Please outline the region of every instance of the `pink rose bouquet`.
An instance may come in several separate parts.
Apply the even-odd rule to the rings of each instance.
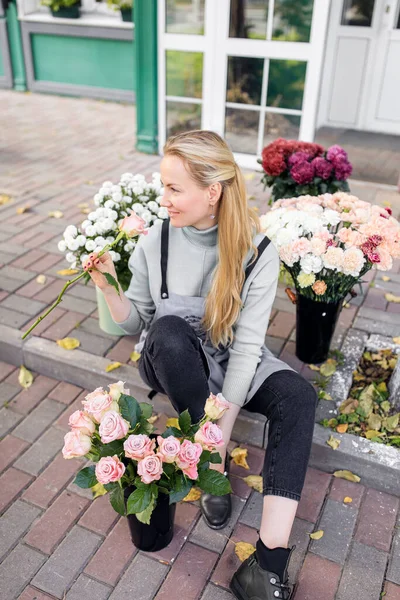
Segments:
[[[258,162],[263,165],[264,173],[262,180],[264,187],[268,186],[272,188],[270,204],[281,198],[289,198],[302,195],[317,195],[323,193],[333,193],[339,191],[349,192],[349,187],[347,181],[352,172],[352,166],[344,149],[337,145],[332,146],[326,150],[318,144],[294,140],[287,140],[279,138],[264,148],[262,152],[262,157]]]
[[[209,468],[210,463],[222,463],[217,449],[223,446],[222,431],[213,420],[219,419],[229,408],[229,404],[221,394],[209,396],[205,405],[205,416],[200,423],[193,423],[187,410],[179,415],[179,427],[168,427],[162,435],[154,435],[154,427],[149,421],[152,414],[151,404],[137,402],[124,387],[123,381],[110,384],[108,391],[99,386],[82,401],[83,410],[74,411],[69,420],[71,431],[65,435],[65,443],[62,452],[65,458],[85,457],[95,463],[80,470],[74,482],[82,488],[96,488],[96,492],[109,493],[111,505],[120,514],[134,514],[138,520],[148,524],[160,493],[168,495],[170,504],[183,500],[194,484],[207,493],[223,495],[231,491],[229,482],[223,474]]]

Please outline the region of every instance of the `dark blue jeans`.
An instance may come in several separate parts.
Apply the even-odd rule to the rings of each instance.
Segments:
[[[313,386],[296,372],[288,369],[277,372],[268,377],[253,397],[245,406],[246,410],[264,415],[269,421],[268,438],[263,470],[263,495],[276,495],[299,500],[304,483],[311,448],[317,396]],[[162,317],[153,323],[149,331],[139,362],[139,372],[145,383],[155,391],[166,394],[178,413],[188,409],[194,421],[199,421],[204,413],[204,404],[210,392],[208,382],[209,370],[200,342],[193,329],[185,320],[176,316],[170,315]]]

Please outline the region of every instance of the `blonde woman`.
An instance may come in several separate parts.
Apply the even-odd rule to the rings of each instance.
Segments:
[[[223,463],[211,467],[224,471],[226,451],[234,424],[241,407],[265,415],[269,421],[269,434],[263,471],[263,511],[256,553],[242,564],[232,579],[231,588],[237,598],[244,600],[257,597],[272,600],[289,598],[287,567],[292,549],[288,549],[289,537],[303,486],[311,445],[317,395],[311,385],[287,365],[273,356],[264,345],[266,331],[278,281],[279,259],[275,248],[260,231],[258,217],[248,206],[244,179],[227,144],[214,132],[198,130],[176,135],[166,142],[160,171],[165,191],[161,204],[168,209],[170,219],[151,228],[147,236],[142,236],[130,260],[131,282],[128,290],[120,298],[101,273],[108,272],[116,277],[111,257],[105,253],[99,260],[93,253],[85,264],[95,283],[102,289],[114,320],[128,335],[145,331],[139,366],[141,377],[153,390],[166,394],[178,413],[188,408],[195,421],[202,417],[205,401],[210,392],[221,392],[231,405],[219,422],[224,438]],[[209,526],[216,529],[225,526],[231,514],[231,497],[202,494],[201,505],[203,516]]]

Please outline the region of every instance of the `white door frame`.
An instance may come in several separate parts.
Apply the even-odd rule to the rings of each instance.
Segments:
[[[276,112],[302,115],[299,139],[311,142],[314,138],[322,67],[324,58],[325,39],[330,6],[330,0],[314,0],[314,10],[309,42],[288,42],[248,39],[229,38],[230,0],[205,0],[205,35],[165,34],[165,0],[158,0],[158,45],[159,119],[159,145],[160,153],[165,142],[166,120],[165,50],[177,50],[199,52],[204,52],[203,71],[202,99],[167,97],[171,100],[186,101],[202,104],[202,128],[211,129],[223,136],[225,125],[227,62],[227,56],[255,57],[267,59],[289,59],[306,61],[307,65],[302,110],[275,109]],[[262,134],[265,111],[274,112],[274,108],[262,109],[262,127],[260,126],[258,145],[254,155],[235,153],[235,158],[241,167],[261,169],[256,160],[262,146]],[[264,69],[261,106],[266,103],[268,69]],[[269,0],[270,8],[267,30],[272,31],[272,20],[274,0]],[[245,109],[245,104],[229,104],[229,106]]]

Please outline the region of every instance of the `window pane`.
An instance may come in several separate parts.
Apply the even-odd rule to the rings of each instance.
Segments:
[[[239,103],[260,105],[261,99],[261,93],[264,59],[257,58],[235,57],[229,57],[228,62],[228,71],[227,94],[226,98],[228,102],[234,102]]]
[[[269,0],[231,0],[230,9],[230,37],[239,38],[262,39],[266,39]],[[219,0],[213,0],[214,2]]]
[[[275,0],[272,40],[309,42],[314,0]]]
[[[204,10],[205,0],[167,0],[166,5],[166,33],[195,34],[204,35]]]
[[[302,106],[305,78],[307,63],[302,61],[280,60],[270,60],[267,99],[267,106],[295,109],[301,110]]]
[[[298,139],[299,135],[301,117],[300,116],[271,113],[267,112],[265,116],[264,139],[264,145],[267,145],[276,139],[280,137],[288,139]]]
[[[200,98],[202,97],[202,82],[203,60],[203,54],[198,52],[186,52],[170,50],[166,52],[166,81],[167,95]]]
[[[195,129],[201,129],[201,105],[192,103],[167,101],[167,137],[183,132]]]
[[[400,29],[400,8],[399,10],[399,14],[398,18],[397,27],[395,28]]]
[[[260,115],[259,111],[227,108],[225,122],[225,138],[233,152],[257,154],[257,145],[259,121]]]
[[[359,26],[370,27],[372,22],[372,18],[375,0],[343,0],[343,10],[342,14],[341,25],[350,26]]]

